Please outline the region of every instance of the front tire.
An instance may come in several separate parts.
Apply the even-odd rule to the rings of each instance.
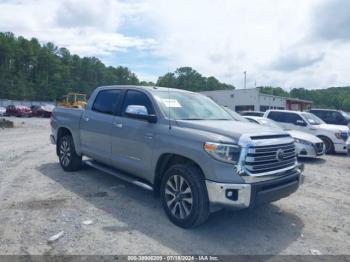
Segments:
[[[75,171],[81,169],[82,163],[82,157],[77,154],[75,148],[72,136],[71,135],[67,135],[60,138],[58,144],[58,155],[61,167],[66,171],[70,172]]]
[[[323,136],[318,137],[322,140],[325,146],[325,154],[331,154],[335,152],[334,145],[330,138]]]
[[[209,215],[209,201],[205,183],[200,170],[193,165],[185,164],[178,164],[172,166],[167,170],[162,179],[160,188],[163,207],[169,219],[176,225],[183,228],[189,228],[197,226],[205,222]]]

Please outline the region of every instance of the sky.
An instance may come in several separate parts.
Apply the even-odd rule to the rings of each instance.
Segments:
[[[52,42],[58,46],[67,48],[74,54],[99,57],[106,65],[116,66],[120,65],[128,67],[137,74],[140,80],[156,81],[159,76],[182,66],[190,66],[205,76],[214,76],[223,82],[242,88],[244,84],[244,71],[247,71],[247,87],[262,86],[280,86],[287,90],[297,87],[312,89],[333,86],[350,86],[350,0],[171,0],[58,0],[54,1],[40,0],[0,0],[0,31],[5,32],[9,31],[27,38],[36,37],[43,43]]]

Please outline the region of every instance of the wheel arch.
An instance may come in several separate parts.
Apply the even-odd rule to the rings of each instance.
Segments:
[[[203,178],[205,178],[203,171],[199,164],[194,160],[188,157],[184,156],[180,154],[172,153],[163,153],[158,159],[155,170],[155,174],[153,183],[154,187],[154,191],[156,195],[159,195],[160,187],[161,180],[163,175],[170,166],[177,164],[192,164],[200,170],[200,173]]]
[[[331,145],[330,145],[331,147],[329,151],[327,152],[329,153],[333,153],[334,151],[334,142],[328,135],[320,134],[316,136],[321,139],[323,142],[324,144],[324,139],[326,139],[330,141]]]
[[[58,145],[60,138],[66,135],[70,135],[72,137],[76,151],[79,152],[78,149],[79,148],[77,144],[76,138],[74,137],[73,133],[70,128],[69,128],[65,126],[62,126],[57,129],[56,144],[56,153],[58,156]]]

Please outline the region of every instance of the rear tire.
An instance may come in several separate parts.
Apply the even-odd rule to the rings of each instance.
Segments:
[[[79,156],[76,152],[72,136],[70,135],[66,135],[62,137],[61,137],[58,142],[58,155],[61,167],[62,167],[64,171],[72,172],[81,169],[82,163],[82,156]]]
[[[325,154],[331,154],[335,153],[334,145],[332,141],[327,137],[323,136],[319,136],[319,137],[323,142],[325,146]]]
[[[177,164],[172,166],[167,170],[162,179],[160,188],[163,207],[170,221],[176,225],[183,228],[188,228],[195,227],[205,222],[209,215],[209,202],[205,182],[200,171],[196,166],[187,164]]]

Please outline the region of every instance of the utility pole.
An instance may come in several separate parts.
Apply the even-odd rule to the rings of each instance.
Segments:
[[[244,73],[244,89],[246,89],[246,77],[247,71],[242,72]]]

